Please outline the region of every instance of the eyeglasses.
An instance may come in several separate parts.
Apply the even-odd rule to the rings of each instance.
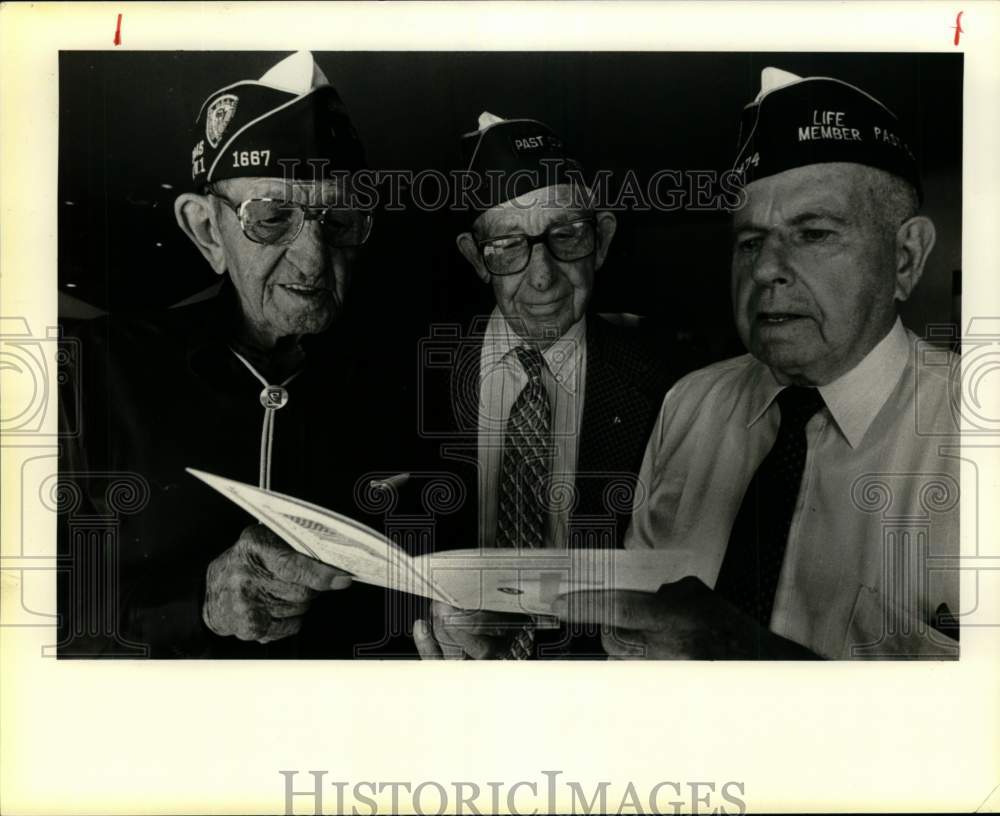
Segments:
[[[270,198],[253,198],[245,200],[237,206],[213,190],[207,189],[208,194],[220,199],[236,214],[246,237],[255,243],[267,245],[287,245],[295,241],[307,220],[319,221],[325,243],[336,248],[348,248],[359,247],[367,241],[371,232],[373,221],[371,213],[333,205],[314,206]]]
[[[477,242],[480,254],[489,272],[496,276],[514,275],[523,271],[528,265],[534,245],[544,243],[549,252],[558,260],[566,262],[578,260],[593,254],[596,249],[596,229],[594,217],[589,217],[552,225],[539,235],[512,234],[494,237]]]

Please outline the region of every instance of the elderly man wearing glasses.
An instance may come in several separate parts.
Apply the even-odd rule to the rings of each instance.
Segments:
[[[99,598],[92,597],[83,578],[94,567],[85,556],[75,559],[60,595],[63,656],[248,657],[353,656],[359,644],[373,639],[360,631],[372,616],[359,611],[363,591],[325,592],[349,586],[350,577],[301,555],[185,473],[186,466],[199,468],[350,512],[355,480],[374,463],[380,418],[375,393],[359,380],[358,340],[343,311],[349,283],[371,229],[371,215],[351,207],[350,174],[364,167],[364,151],[340,98],[308,52],[300,52],[281,61],[259,79],[232,83],[208,96],[198,116],[191,159],[193,190],[177,197],[176,221],[224,284],[217,298],[151,315],[120,316],[97,321],[83,337],[83,418],[78,444],[70,445],[62,464],[63,473],[129,472],[138,484],[136,505],[123,514],[111,588]],[[108,494],[83,484],[88,511],[98,516],[115,514]],[[91,626],[96,613],[105,624]]]
[[[595,210],[578,164],[555,133],[543,123],[526,119],[505,120],[484,112],[477,130],[463,137],[466,170],[472,180],[473,222],[457,239],[458,248],[482,282],[491,287],[496,304],[481,333],[470,342],[456,368],[467,376],[452,377],[451,409],[454,416],[477,416],[476,428],[464,428],[475,441],[477,483],[469,490],[475,501],[477,536],[467,529],[453,545],[469,547],[474,539],[483,547],[546,548],[621,546],[628,519],[620,500],[630,501],[646,440],[669,381],[660,362],[641,346],[632,332],[587,312],[596,274],[605,261],[617,226],[614,213]],[[435,602],[432,625],[418,622],[414,636],[423,657],[519,658],[603,655],[598,643],[576,633],[535,630],[531,623],[484,612],[460,612]]]

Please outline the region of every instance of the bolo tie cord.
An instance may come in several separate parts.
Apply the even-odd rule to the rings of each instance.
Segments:
[[[260,450],[259,487],[266,490],[270,489],[271,466],[274,432],[274,420],[276,411],[288,403],[289,397],[286,386],[294,380],[302,371],[297,371],[287,378],[278,386],[272,385],[262,376],[246,358],[234,349],[230,348],[232,352],[244,365],[264,386],[259,398],[264,410],[264,414]]]

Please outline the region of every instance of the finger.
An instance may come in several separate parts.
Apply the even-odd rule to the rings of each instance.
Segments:
[[[529,616],[535,630],[541,630],[558,629],[561,625],[561,621],[557,616],[546,614],[542,614]]]
[[[444,659],[449,660],[466,660],[470,659],[469,657],[461,647],[451,645],[447,645],[439,641]]]
[[[350,576],[343,571],[297,552],[271,533],[271,540],[265,539],[260,536],[248,539],[248,546],[253,554],[258,558],[261,566],[271,575],[281,581],[305,586],[317,591],[346,588],[350,583]]]
[[[456,630],[449,633],[456,644],[470,657],[477,660],[502,658],[508,653],[512,638],[508,636],[504,637],[489,637]]]
[[[307,586],[318,591],[329,589],[343,589],[351,585],[351,573],[301,554],[293,549],[277,535],[262,524],[252,524],[240,534],[239,544],[243,544],[256,566],[277,577]],[[312,581],[297,574],[302,570],[306,570],[311,576],[314,572],[316,576]]]
[[[434,601],[431,605],[431,619],[436,623],[443,620],[450,615],[462,614],[465,610],[459,608],[439,601]]]
[[[441,638],[442,632],[446,632],[452,628],[465,624],[467,626],[474,626],[480,613],[476,610],[466,610],[451,606],[442,602],[434,601],[431,609],[432,627],[438,637],[439,642],[444,642]]]
[[[479,610],[465,610],[454,607],[442,602],[435,601],[432,605],[433,631],[445,657],[451,659],[461,659],[467,656],[476,659],[484,659],[501,656],[506,652],[510,639],[509,633],[517,630],[503,621],[516,616],[505,616],[499,613],[490,613]],[[494,635],[499,631],[507,636],[495,637],[482,637],[484,629]],[[496,626],[497,620],[504,624],[502,630],[498,630]]]
[[[267,643],[288,637],[297,633],[301,628],[303,621],[302,616],[277,619],[272,619],[265,635],[257,640],[261,643]]]
[[[467,656],[463,648],[455,642],[448,629],[440,620],[440,614],[457,611],[454,607],[436,602],[432,607],[432,620],[430,626],[432,634],[441,650],[443,657],[449,660],[465,660]]]
[[[418,653],[423,660],[441,660],[444,656],[441,648],[433,634],[430,625],[425,621],[420,619],[415,622],[414,627],[413,634]]]
[[[274,618],[269,615],[265,608],[258,606],[249,606],[242,612],[238,611],[233,620],[231,633],[240,640],[264,643],[290,636],[298,632],[303,622],[303,617]]]
[[[608,628],[601,631],[601,646],[611,659],[644,659],[647,655],[647,645],[638,630]]]
[[[315,590],[301,584],[293,583],[269,577],[262,576],[251,580],[248,586],[250,597],[268,606],[273,605],[277,606],[308,603],[314,599],[319,593]]]
[[[592,623],[612,627],[640,630],[658,629],[664,625],[667,615],[661,599],[655,594],[626,590],[584,590],[560,595],[553,604],[553,609],[566,622]]]
[[[353,577],[347,573],[342,574],[334,577],[331,581],[329,588],[332,590],[342,590],[351,586],[353,582]]]
[[[438,621],[442,624],[451,628],[458,628],[487,635],[496,636],[513,633],[522,630],[524,626],[531,623],[531,618],[526,615],[496,612],[485,610],[464,610],[450,608],[439,610]]]
[[[300,617],[307,613],[311,605],[308,603],[288,603],[276,600],[267,604],[266,608],[270,617],[277,619],[296,617]]]
[[[439,622],[440,627],[449,631],[463,633],[468,635],[495,638],[505,638],[509,639],[524,629],[526,622],[510,621],[504,620],[498,621],[489,617],[475,618],[466,618],[453,616],[444,619]]]
[[[439,622],[435,622],[432,626],[432,632],[435,639],[440,648],[445,659],[466,659],[467,656],[464,649],[455,638],[453,633]]]
[[[440,603],[433,608],[437,615],[435,622],[435,630],[438,634],[438,641],[443,645],[447,642],[453,649],[457,648],[473,659],[499,659],[508,656],[513,640],[531,623],[531,619],[525,615],[479,610],[460,610]]]

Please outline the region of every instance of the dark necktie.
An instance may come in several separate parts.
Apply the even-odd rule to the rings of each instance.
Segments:
[[[551,408],[541,377],[542,357],[536,348],[518,347],[515,352],[529,380],[513,404],[506,426],[501,471],[496,538],[496,547],[523,547],[540,548],[544,546],[546,519],[546,501],[551,455]]]
[[[773,446],[756,471],[746,491],[734,524],[715,589],[767,628],[769,623],[791,523],[797,502],[807,451],[805,428],[809,420],[824,404],[817,389],[790,385],[775,397],[781,412],[780,426]]]

